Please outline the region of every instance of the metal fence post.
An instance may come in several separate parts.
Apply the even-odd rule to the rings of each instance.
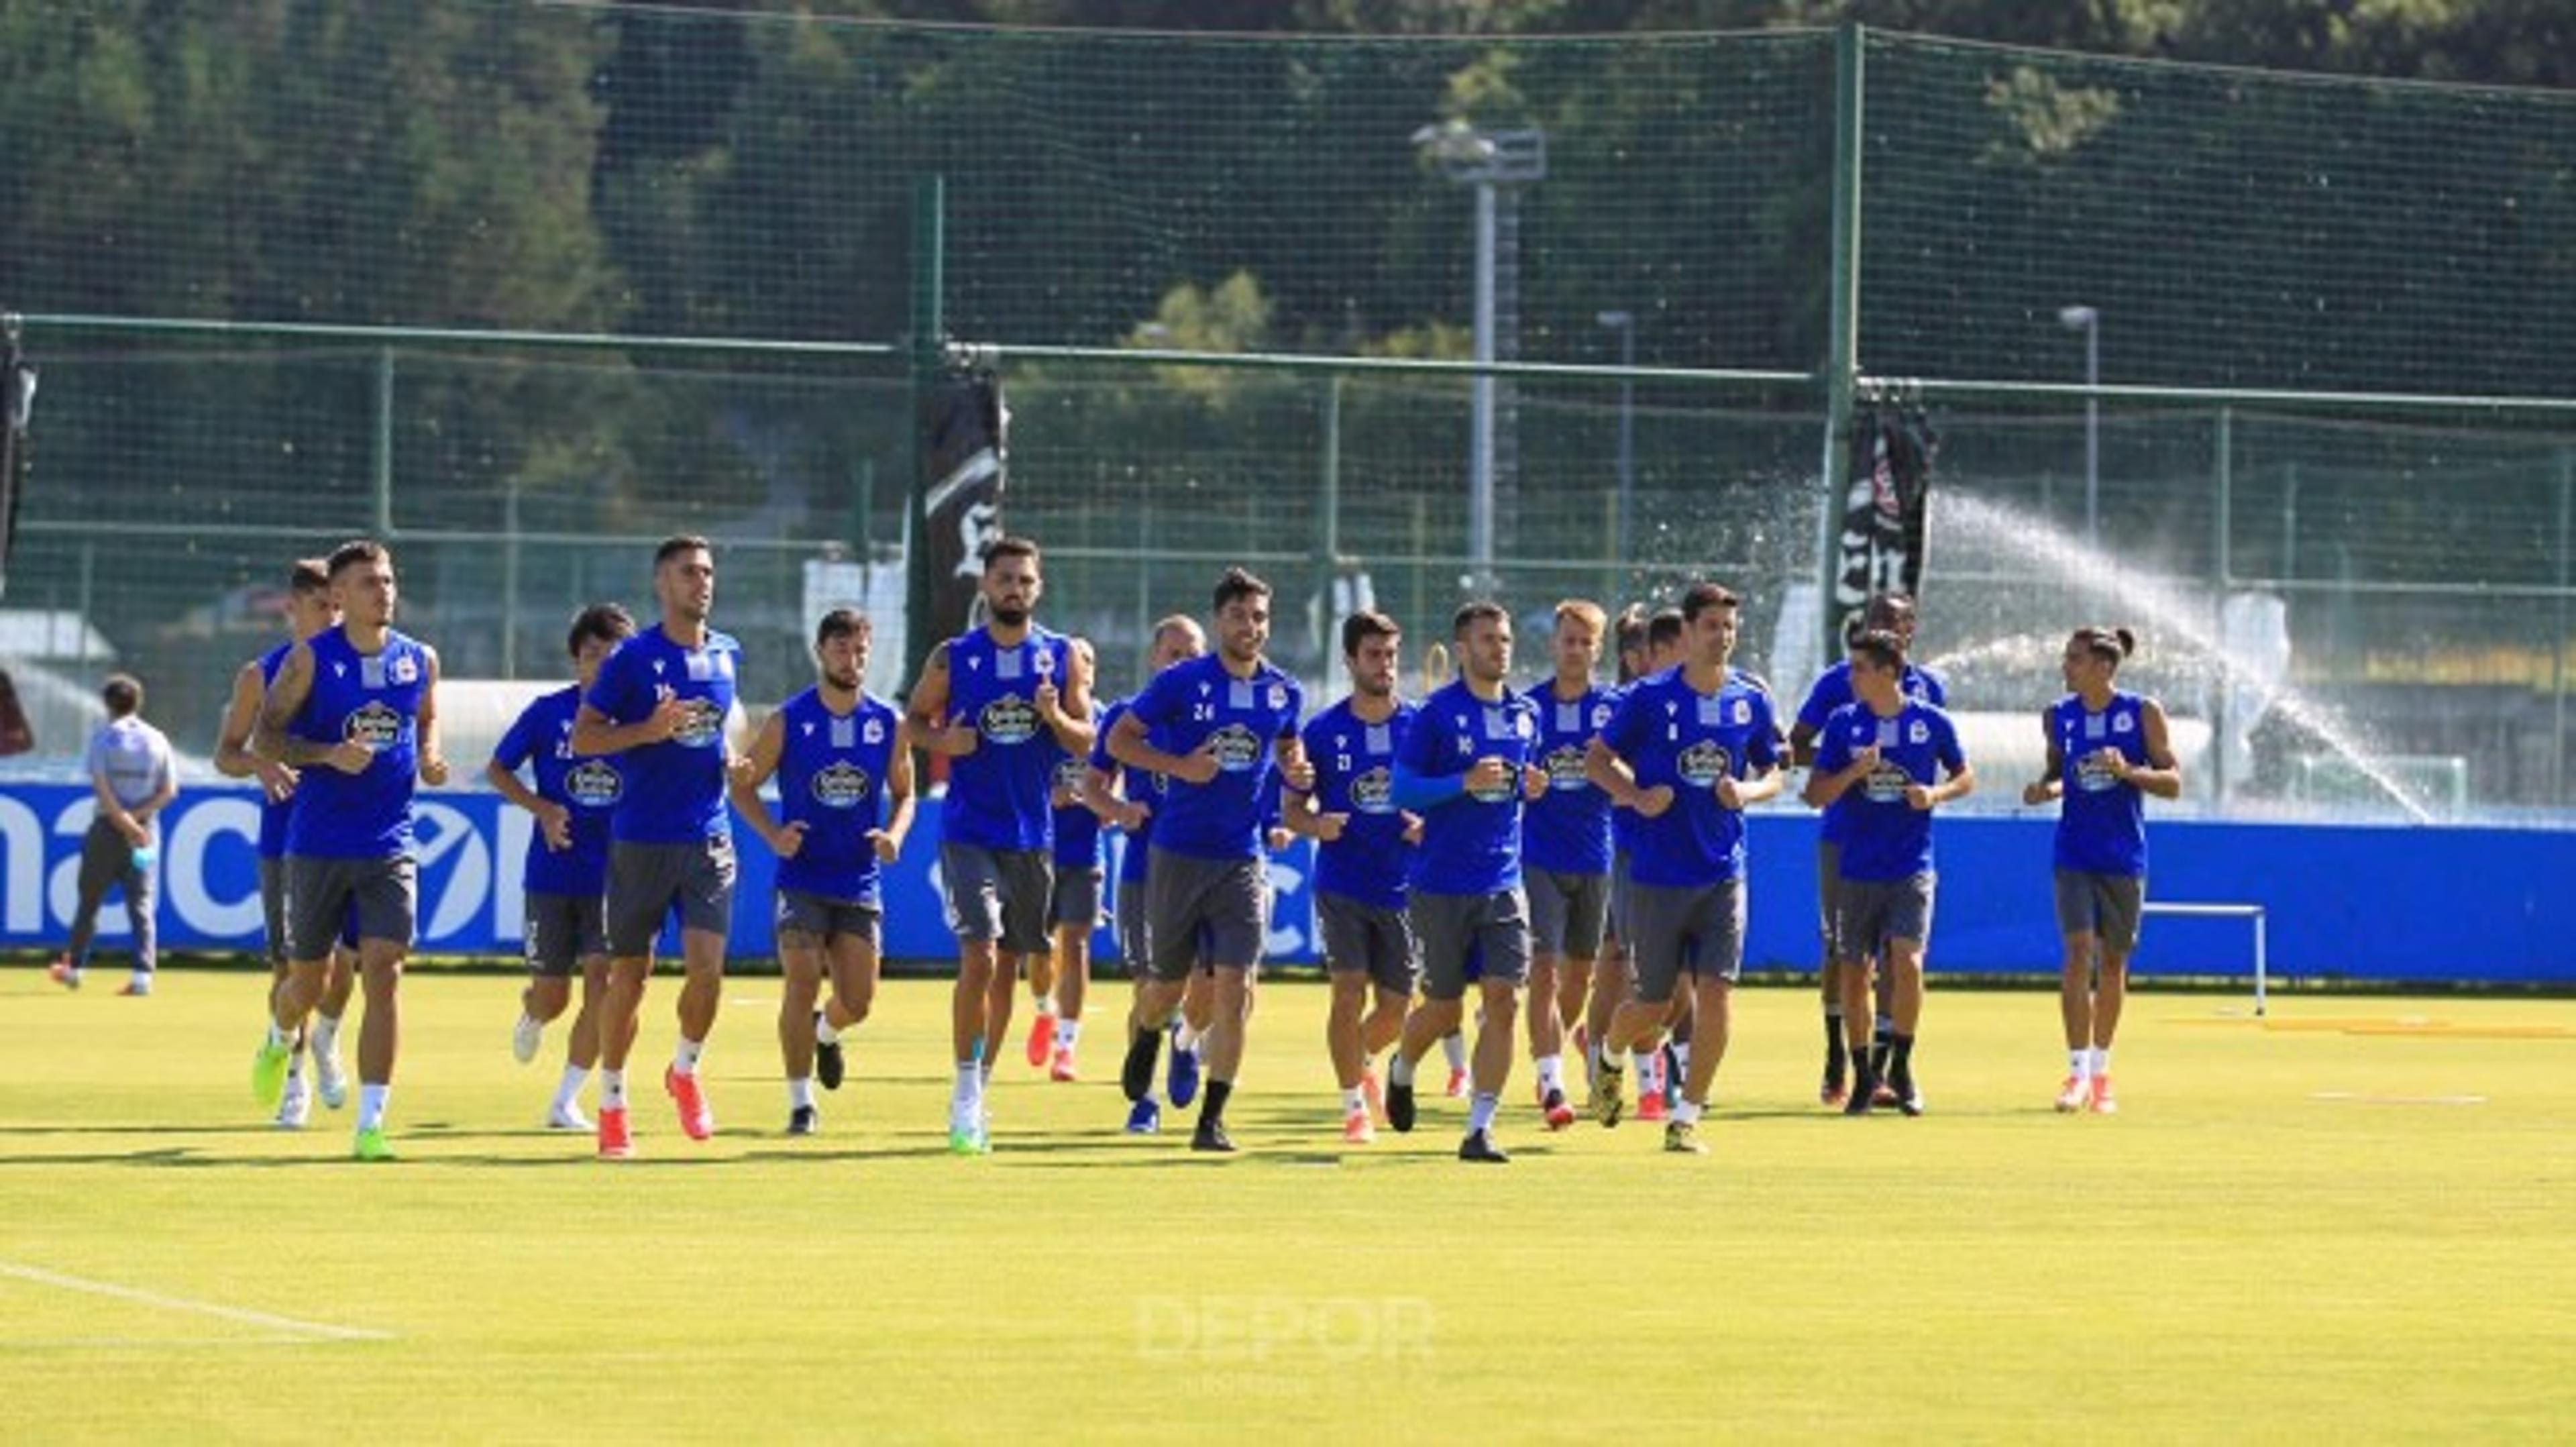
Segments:
[[[1840,568],[1836,540],[1839,501],[1848,482],[1843,457],[1852,417],[1858,358],[1857,335],[1860,295],[1862,127],[1864,117],[1863,26],[1846,20],[1836,31],[1835,164],[1832,194],[1832,238],[1829,321],[1822,381],[1826,405],[1818,522],[1819,612],[1823,633],[1821,658],[1838,657],[1843,643],[1835,603]]]

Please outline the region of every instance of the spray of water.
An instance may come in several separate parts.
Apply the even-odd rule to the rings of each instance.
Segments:
[[[1940,497],[1935,513],[1939,530],[1987,544],[2070,585],[2105,595],[2187,653],[2210,662],[2217,674],[2251,685],[2266,707],[2322,744],[2418,823],[2433,823],[2433,815],[2374,755],[2355,741],[2358,733],[2348,720],[2284,683],[2269,682],[2251,662],[2234,654],[2206,623],[2213,610],[2206,594],[2185,592],[2166,580],[2149,576],[2039,518],[1994,501],[1953,491]],[[2064,641],[2022,634],[1963,649],[1933,661],[1936,666],[2053,664]]]

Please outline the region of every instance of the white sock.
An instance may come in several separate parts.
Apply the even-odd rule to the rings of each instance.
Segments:
[[[1056,1020],[1054,1046],[1059,1051],[1070,1052],[1075,1048],[1080,1028],[1079,1019],[1059,1015]]]
[[[801,1077],[788,1080],[787,1084],[791,1107],[796,1109],[809,1108],[815,1105],[814,1084],[812,1077]]]
[[[704,1042],[681,1037],[678,1042],[672,1067],[678,1075],[689,1076],[696,1074],[704,1048]]]
[[[1364,1093],[1357,1087],[1345,1088],[1341,1093],[1344,1115],[1350,1115],[1359,1113],[1366,1109]]]
[[[830,1023],[827,1012],[818,1014],[815,1030],[817,1043],[821,1045],[835,1045],[840,1043],[842,1032]]]
[[[1536,1063],[1539,1084],[1542,1094],[1552,1090],[1561,1092],[1563,1088],[1562,1071],[1562,1057],[1558,1053],[1539,1057]]]
[[[1673,1108],[1672,1118],[1679,1123],[1688,1124],[1695,1123],[1700,1119],[1704,1107],[1699,1103],[1684,1098],[1676,1102]]]
[[[1661,1051],[1649,1048],[1640,1048],[1631,1053],[1640,1093],[1652,1093],[1661,1090]]]
[[[1400,1048],[1390,1058],[1387,1080],[1390,1085],[1408,1087],[1413,1084],[1415,1075],[1415,1063],[1406,1058]]]
[[[291,1058],[300,1058],[302,1051],[295,1036],[282,1029],[272,1020],[268,1028],[267,1042],[270,1046],[285,1044],[290,1048]]]
[[[1204,1032],[1192,1027],[1185,1019],[1178,1027],[1173,1040],[1173,1049],[1187,1053],[1196,1053],[1204,1037]]]
[[[624,1071],[620,1069],[603,1068],[600,1072],[599,1106],[603,1110],[624,1110],[627,1106]]]
[[[361,1084],[357,1129],[362,1131],[382,1127],[390,1090],[390,1084]]]
[[[1040,1016],[1053,1018],[1057,1012],[1057,1007],[1052,995],[1040,995],[1033,998],[1033,1007]]]
[[[310,1035],[310,1047],[317,1056],[326,1056],[336,1053],[336,1042],[342,1023],[341,1019],[317,1013],[313,1017]]]
[[[982,1072],[981,1061],[970,1059],[957,1062],[955,1083],[952,1094],[952,1111],[962,1114],[969,1111],[981,1094]]]
[[[576,1103],[583,1086],[587,1083],[589,1071],[583,1067],[566,1065],[560,1078],[555,1103],[558,1108],[568,1107]]]
[[[1683,1041],[1673,1044],[1673,1064],[1677,1072],[1686,1079],[1689,1071],[1691,1056],[1691,1042]]]
[[[1466,1043],[1462,1032],[1453,1031],[1442,1038],[1441,1047],[1449,1067],[1453,1072],[1465,1069],[1466,1053]]]
[[[2069,1075],[2079,1080],[2089,1078],[2092,1073],[2091,1050],[2081,1047],[2067,1050]]]
[[[1499,1098],[1495,1094],[1479,1092],[1472,1095],[1468,1127],[1470,1133],[1490,1130],[1499,1107]]]
[[[2111,1051],[2110,1047],[2097,1047],[2090,1050],[2090,1074],[2095,1077],[2107,1077],[2110,1073],[2110,1063]]]

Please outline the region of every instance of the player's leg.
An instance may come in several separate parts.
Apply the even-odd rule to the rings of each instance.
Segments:
[[[2125,1005],[2129,962],[2135,950],[2143,909],[2145,880],[2141,877],[2097,876],[2097,893],[2100,904],[2099,968],[2093,995],[2090,1028],[2088,1108],[2096,1113],[2113,1114],[2118,1109],[2111,1082],[2111,1051]]]
[[[781,928],[776,941],[782,973],[782,995],[776,1025],[789,1104],[788,1134],[813,1134],[820,1119],[814,1098],[817,1048],[817,1005],[825,972],[823,939],[807,927]]]
[[[134,863],[129,850],[125,871],[121,878],[132,947],[132,963],[128,983],[120,993],[134,997],[151,993],[157,961],[155,910],[155,879],[151,870]]]
[[[1838,844],[1820,839],[1816,853],[1821,957],[1819,983],[1826,1051],[1818,1098],[1825,1106],[1839,1108],[1848,1098],[1847,1076],[1850,1062],[1844,1027],[1845,1009],[1843,952],[1837,940],[1838,895],[1841,885]]]
[[[357,1059],[360,1086],[356,1152],[362,1159],[390,1158],[390,1149],[384,1142],[384,1123],[400,1041],[400,980],[408,948],[408,928],[400,939],[362,935],[359,953],[359,977],[366,1009],[359,1032]]]
[[[77,899],[65,952],[51,972],[53,980],[70,988],[78,988],[93,947],[97,917],[109,888],[131,871],[131,847],[103,816],[93,820],[84,836],[77,876]]]
[[[1098,878],[1095,872],[1088,877],[1092,907],[1058,924],[1055,933],[1055,988],[1056,1016],[1048,1062],[1051,1078],[1069,1082],[1077,1078],[1076,1054],[1090,978],[1092,937],[1098,923],[1097,892]]]

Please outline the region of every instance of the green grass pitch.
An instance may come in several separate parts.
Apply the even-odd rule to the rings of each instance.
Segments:
[[[81,995],[62,995],[35,969],[0,970],[0,1415],[12,1440],[844,1440],[1048,1436],[1069,1440],[1641,1438],[2564,1440],[2576,1375],[2576,1001],[2287,995],[2258,1023],[2236,997],[2149,991],[2133,999],[2116,1061],[2121,1116],[2058,1117],[2054,995],[1934,990],[1918,1056],[1929,1115],[1844,1121],[1813,1103],[1819,1031],[1809,990],[1747,988],[1702,1160],[1664,1155],[1654,1126],[1541,1131],[1519,1066],[1499,1132],[1517,1160],[1496,1170],[1456,1162],[1460,1103],[1431,1101],[1419,1132],[1345,1151],[1319,1039],[1324,991],[1298,980],[1265,984],[1233,1121],[1243,1156],[1193,1159],[1182,1136],[1124,1137],[1113,1044],[1123,982],[1101,983],[1082,1085],[1047,1085],[1006,1044],[989,1159],[944,1155],[946,983],[892,982],[815,1139],[784,1137],[771,977],[733,981],[707,1063],[721,1133],[688,1143],[658,1090],[675,982],[657,979],[636,1056],[638,1160],[597,1163],[588,1140],[535,1129],[560,1059],[560,1026],[532,1068],[509,1059],[514,979],[420,973],[405,985],[408,1038],[392,1106],[401,1162],[356,1166],[342,1114],[296,1136],[265,1129],[246,1088],[262,983],[247,972],[170,971],[151,1000],[115,999],[110,961]]]

